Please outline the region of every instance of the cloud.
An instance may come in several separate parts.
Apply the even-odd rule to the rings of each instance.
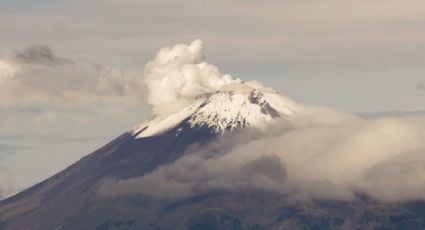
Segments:
[[[84,59],[57,53],[48,46],[31,46],[18,51],[9,57],[3,55],[0,59],[0,122],[0,162],[0,182],[0,188],[4,197],[43,180],[66,167],[85,155],[106,143],[106,141],[123,132],[141,120],[145,115],[143,104],[144,85],[141,74],[136,71],[129,71],[102,65]],[[1,167],[11,169],[6,173],[1,172]]]
[[[30,44],[46,43],[63,52],[77,54],[104,65],[137,68],[150,59],[150,54],[154,53],[157,47],[192,40],[199,37],[209,44],[207,49],[209,61],[220,66],[220,70],[240,78],[256,78],[297,99],[310,103],[318,103],[357,112],[388,110],[419,110],[425,106],[422,99],[415,94],[406,93],[414,87],[410,82],[415,82],[423,76],[424,44],[425,5],[419,0],[389,1],[384,4],[379,0],[364,1],[360,3],[354,0],[342,1],[333,0],[315,1],[228,1],[220,0],[204,3],[195,0],[179,1],[158,0],[154,2],[129,0],[115,1],[76,0],[72,1],[52,1],[47,4],[10,10],[1,6],[0,31],[9,31],[3,34],[0,52],[5,52],[12,47],[24,47]],[[382,82],[386,83],[383,89]]]
[[[99,189],[103,195],[128,195],[140,193],[161,198],[175,198],[186,197],[213,190],[234,190],[257,189],[274,191],[298,200],[321,199],[352,200],[359,194],[365,194],[377,200],[391,202],[418,199],[425,199],[425,166],[425,116],[417,115],[368,119],[330,109],[306,105],[289,119],[278,120],[267,128],[259,130],[245,130],[225,135],[209,145],[188,151],[183,157],[168,165],[163,166],[150,173],[139,178],[109,181]],[[148,91],[148,102],[153,105],[154,113],[160,113],[166,110],[173,111],[190,102],[199,95],[212,93],[218,90],[226,90],[241,91],[257,89],[264,90],[274,90],[257,83],[245,82],[220,73],[216,67],[203,62],[202,45],[201,41],[197,40],[189,45],[178,45],[160,50],[154,60],[146,65],[145,78]]]
[[[144,79],[148,90],[147,100],[153,107],[153,113],[157,115],[160,114],[173,112],[193,102],[197,96],[215,92],[221,90],[231,90],[235,91],[250,90],[257,88],[264,90],[271,90],[264,87],[260,82],[254,81],[250,81],[244,82],[240,79],[236,79],[227,74],[222,74],[216,66],[209,64],[204,61],[203,44],[201,40],[195,40],[190,45],[180,44],[170,47],[162,48],[157,54],[154,60],[148,63],[145,67]]]
[[[419,116],[388,117],[370,120],[323,108],[313,108],[303,112],[297,118],[258,132],[248,131],[229,136],[211,144],[207,148],[190,151],[186,156],[143,177],[107,183],[102,189],[108,195],[119,195],[141,193],[154,196],[173,198],[189,196],[212,190],[264,189],[279,192],[295,199],[327,199],[350,200],[358,193],[364,193],[379,200],[392,201],[415,199],[424,199],[423,172],[424,135],[425,119]],[[217,67],[205,62],[202,41],[196,40],[188,45],[182,44],[161,49],[153,60],[146,65],[143,76],[118,69],[102,66],[83,59],[59,55],[46,46],[32,46],[16,53],[13,58],[0,60],[0,104],[9,104],[32,101],[78,103],[109,101],[111,105],[129,100],[140,100],[142,94],[152,106],[154,114],[161,115],[172,112],[192,102],[197,96],[221,90],[241,91],[259,89],[266,91],[273,90],[256,81],[244,81],[220,72]],[[30,111],[35,123],[43,127],[48,123],[54,123],[63,128],[64,120],[84,122],[94,117],[107,120],[112,117],[127,117],[120,110],[98,104],[91,109],[59,108]],[[21,124],[25,131],[29,128]],[[14,124],[9,129],[16,129]]]
[[[373,120],[368,120],[348,114],[344,118],[332,123],[327,120],[332,114],[316,108],[289,121],[282,121],[263,131],[245,131],[238,134],[228,135],[209,145],[189,152],[183,157],[170,165],[163,166],[143,177],[109,183],[100,190],[107,195],[124,195],[140,193],[161,198],[174,198],[185,197],[213,190],[231,190],[260,189],[273,191],[286,195],[291,199],[302,200],[319,199],[352,200],[359,194],[365,194],[379,201],[392,202],[419,199],[425,199],[425,186],[423,182],[425,178],[425,116],[386,117]]]
[[[121,98],[125,98],[124,102],[129,101],[133,98],[133,101],[140,100],[140,96],[143,91],[143,84],[139,82],[137,74],[109,67],[105,67],[79,58],[63,57],[55,54],[49,46],[30,46],[15,54],[14,58],[0,60],[0,104],[6,105],[21,102],[48,101],[53,102],[64,102],[77,103],[108,99]]]

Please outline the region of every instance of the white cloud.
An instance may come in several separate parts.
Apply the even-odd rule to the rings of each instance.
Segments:
[[[0,104],[9,105],[18,102],[51,101],[49,102],[87,102],[106,99],[125,98],[124,102],[139,100],[144,88],[142,83],[140,82],[137,74],[124,71],[115,68],[105,67],[82,59],[66,57],[61,57],[54,54],[48,46],[31,46],[19,52],[12,58],[0,60]]]
[[[227,74],[222,74],[216,66],[204,62],[203,45],[201,40],[195,40],[189,45],[181,44],[170,47],[162,48],[157,54],[154,60],[148,63],[145,67],[144,79],[148,90],[147,100],[153,107],[154,114],[170,113],[189,104],[194,101],[197,96],[215,92],[219,90],[231,90],[236,91],[257,89],[270,90],[265,88],[260,82],[254,81],[250,81],[244,82]]]
[[[179,42],[186,42],[199,37],[209,44],[207,50],[209,59],[220,66],[222,71],[229,72],[238,77],[257,78],[281,91],[286,92],[296,99],[311,103],[317,103],[356,112],[391,110],[421,110],[425,103],[417,94],[410,93],[412,86],[423,79],[424,42],[425,6],[420,0],[392,0],[384,2],[380,0],[361,1],[351,0],[344,1],[332,0],[315,1],[307,0],[226,1],[222,0],[203,2],[194,0],[180,1],[158,0],[154,2],[129,0],[114,1],[76,0],[72,1],[53,1],[34,7],[25,7],[25,3],[13,11],[0,6],[0,31],[9,31],[2,34],[1,52],[35,43],[46,43],[65,53],[78,54],[96,62],[111,66],[139,68],[148,60],[158,47]]]
[[[100,191],[107,195],[122,195],[140,193],[162,198],[184,197],[212,190],[264,189],[284,194],[295,200],[317,199],[352,200],[359,194],[365,194],[377,200],[391,202],[419,199],[425,199],[425,186],[423,182],[425,177],[425,116],[417,115],[398,117],[386,117],[370,120],[322,108],[307,107],[306,111],[292,117],[290,121],[282,120],[280,125],[274,124],[267,129],[260,131],[245,130],[245,132],[226,135],[218,141],[188,152],[185,156],[173,163],[162,167],[142,177],[107,183]]]
[[[30,46],[9,56],[0,58],[0,137],[0,144],[11,145],[21,147],[7,154],[0,149],[0,173],[4,167],[10,169],[7,174],[3,172],[0,178],[0,192],[5,196],[16,192],[48,177],[59,171],[113,138],[142,120],[145,115],[143,111],[144,100],[142,96],[145,92],[142,74],[132,71],[122,70],[117,68],[103,66],[84,59],[65,55],[60,55],[52,51],[49,46]],[[84,142],[80,141],[71,143],[48,141],[57,139],[62,136],[71,137],[75,140],[84,139],[91,140]],[[2,138],[6,136],[19,137],[24,136],[31,137],[35,136],[44,138]],[[100,139],[92,138],[97,136],[106,136]]]

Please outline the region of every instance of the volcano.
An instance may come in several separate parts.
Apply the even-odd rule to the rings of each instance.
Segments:
[[[158,202],[142,195],[131,197],[103,197],[99,195],[98,188],[106,181],[110,179],[127,179],[141,176],[180,158],[191,145],[203,145],[225,133],[248,127],[258,127],[278,118],[286,119],[301,108],[290,100],[274,93],[264,93],[255,90],[247,93],[219,92],[197,98],[195,102],[182,110],[165,117],[158,117],[144,123],[125,133],[100,149],[85,157],[58,174],[0,203],[0,226],[6,229],[88,229],[101,228],[114,219],[116,214],[123,217],[123,225],[136,226],[147,229],[154,222],[144,217],[142,222],[136,221],[139,217],[132,217],[163,206],[162,201]],[[109,213],[115,210],[117,214]]]
[[[390,157],[415,150],[414,146],[420,146],[422,130],[416,132],[415,125],[394,118],[373,122],[350,116],[297,103],[256,81],[242,81],[220,73],[217,67],[203,62],[202,42],[197,40],[188,45],[178,45],[161,49],[155,58],[145,66],[144,82],[148,91],[147,102],[152,106],[153,118],[137,126],[53,176],[7,199],[0,201],[0,230],[93,229],[103,230],[122,229],[190,229],[194,230],[223,229],[425,229],[425,203],[414,199],[422,198],[421,187],[407,192],[397,189],[389,193],[379,186],[403,187],[396,183],[388,183],[386,174],[406,176],[397,181],[411,187],[413,181],[421,181],[416,172],[421,169],[420,162],[411,156],[408,163],[396,162],[389,167],[373,168],[389,158],[382,157],[388,153]],[[379,171],[354,185],[350,183],[369,168]],[[262,145],[250,139],[264,136],[273,140]],[[231,155],[234,146],[243,146],[236,155]],[[379,195],[386,195],[391,202],[380,202]],[[278,139],[275,128],[286,138]],[[285,137],[286,131],[296,129]],[[363,166],[362,170],[355,170],[357,166]]]
[[[425,205],[419,202],[396,204],[382,204],[360,196],[357,200],[349,202],[325,200],[299,203],[290,200],[283,195],[271,191],[258,189],[246,189],[235,191],[216,190],[195,194],[188,197],[165,199],[141,193],[119,196],[104,196],[98,191],[107,181],[138,178],[181,158],[191,146],[197,145],[198,149],[216,139],[243,129],[259,129],[264,125],[277,120],[287,120],[303,110],[302,106],[278,94],[254,90],[247,92],[221,91],[199,97],[191,104],[178,112],[142,123],[93,153],[88,155],[56,175],[0,203],[0,229],[342,229],[361,229],[370,228],[395,229],[399,228],[420,229],[424,227]]]

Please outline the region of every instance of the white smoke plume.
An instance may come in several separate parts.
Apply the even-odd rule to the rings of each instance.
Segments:
[[[227,74],[222,74],[216,66],[204,62],[203,48],[203,44],[201,40],[195,40],[189,45],[181,44],[170,47],[162,48],[157,54],[154,60],[148,63],[145,67],[144,79],[148,90],[147,101],[152,105],[154,114],[159,115],[171,113],[191,103],[197,96],[215,92],[219,90],[235,90],[239,91],[244,90],[249,90],[255,88],[260,88],[264,90],[271,90],[270,88],[266,89],[259,81],[251,81],[243,82],[239,79],[236,79]]]
[[[280,121],[263,130],[246,130],[239,133],[228,134],[217,141],[201,148],[192,150],[172,164],[164,166],[142,177],[107,184],[100,190],[110,195],[119,195],[140,193],[157,197],[176,198],[189,196],[211,190],[237,190],[250,188],[270,190],[287,195],[297,200],[316,199],[352,200],[359,194],[364,194],[377,200],[387,202],[394,202],[418,199],[425,199],[425,116],[417,115],[369,119],[324,108],[305,106],[305,109],[287,120]],[[146,80],[150,94],[148,100],[153,106],[155,113],[168,112],[176,109],[172,104],[179,106],[189,102],[198,95],[226,89],[229,85],[236,89],[247,87],[242,81],[220,73],[217,68],[202,62],[201,41],[195,41],[189,46],[181,45],[162,49],[154,60],[146,66]],[[264,88],[261,84],[252,87]]]

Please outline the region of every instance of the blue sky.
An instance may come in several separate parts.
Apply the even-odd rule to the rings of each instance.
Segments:
[[[16,186],[25,186],[52,174],[149,117],[149,107],[143,99],[143,88],[136,89],[136,94],[121,96],[98,91],[91,93],[97,86],[84,88],[81,98],[55,91],[58,86],[65,90],[71,84],[91,85],[91,81],[85,83],[85,78],[96,77],[91,73],[98,71],[120,70],[142,79],[144,64],[151,59],[159,48],[179,43],[188,43],[197,38],[204,40],[206,61],[218,66],[221,71],[242,79],[254,79],[262,81],[297,101],[325,106],[356,113],[387,111],[425,111],[425,90],[420,86],[425,80],[425,4],[419,0],[357,0],[339,1],[335,0],[313,1],[272,0],[262,1],[209,1],[134,1],[130,0],[20,1],[0,0],[0,61],[13,61],[29,47],[47,47],[55,58],[73,61],[80,76],[76,82],[71,76],[60,74],[72,72],[72,67],[35,69],[24,65],[27,85],[18,93],[0,93],[0,145],[0,160],[1,164],[24,181]],[[40,165],[30,167],[24,162],[39,161]],[[40,79],[30,77],[41,73],[47,75]],[[116,80],[115,75],[111,74],[108,79]]]

